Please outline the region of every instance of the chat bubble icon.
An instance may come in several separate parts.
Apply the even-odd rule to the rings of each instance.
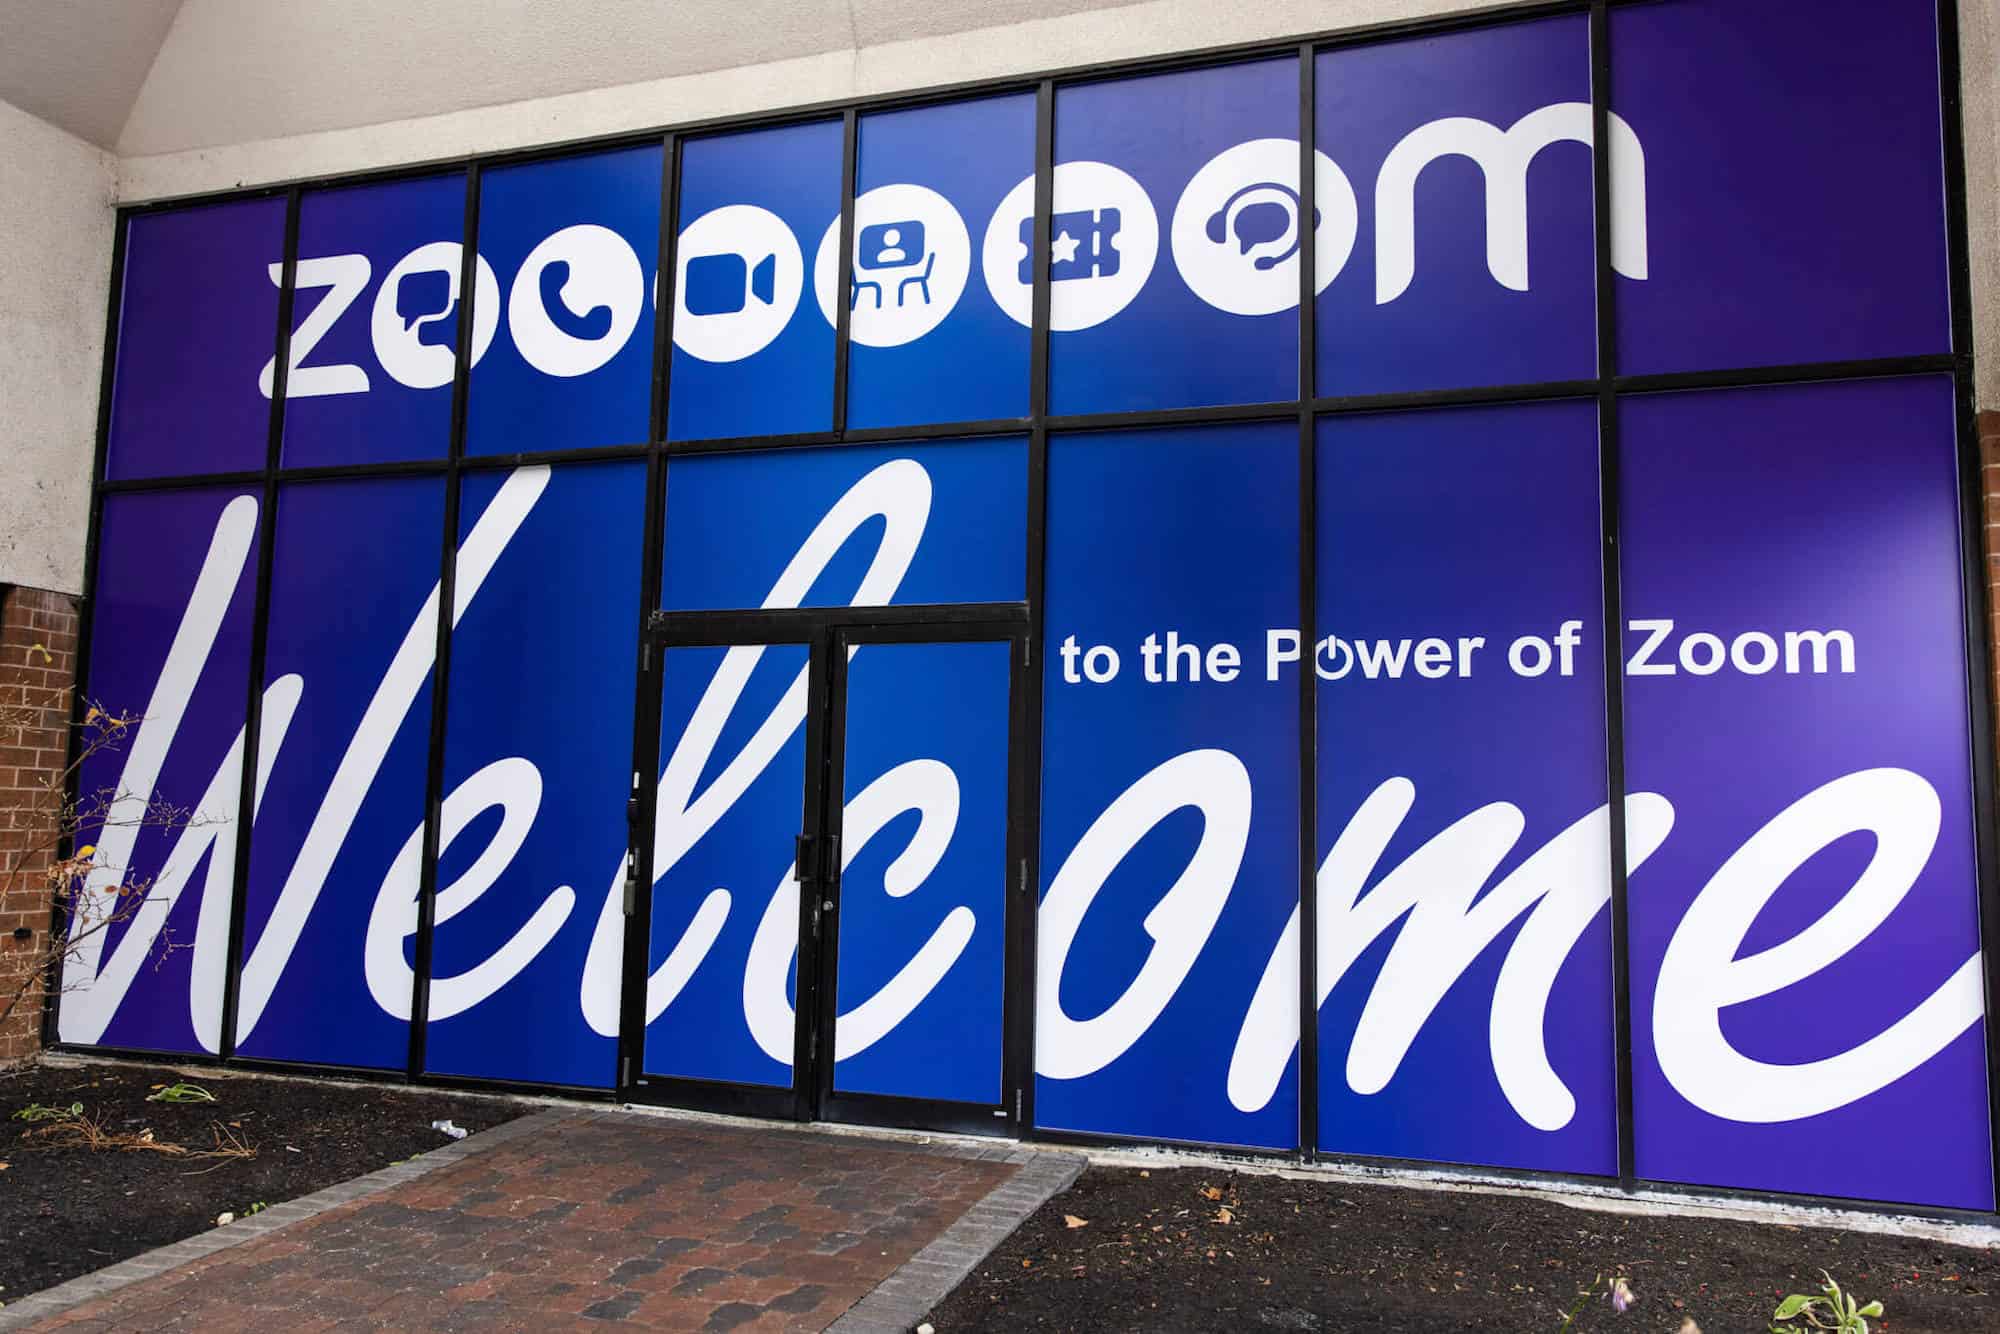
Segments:
[[[1235,216],[1233,232],[1241,254],[1247,254],[1255,245],[1283,239],[1294,225],[1292,208],[1273,200],[1263,200],[1246,204]]]
[[[441,341],[450,333],[447,325],[434,330],[420,330],[419,325],[440,324],[452,309],[452,274],[442,270],[424,270],[405,275],[400,281],[396,295],[396,314],[403,321],[405,333],[416,329],[419,343]],[[435,339],[429,336],[433,331],[438,335]]]

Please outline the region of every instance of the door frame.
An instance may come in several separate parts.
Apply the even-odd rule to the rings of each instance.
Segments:
[[[617,1093],[623,1101],[769,1119],[846,1123],[1012,1136],[1021,1134],[1032,1045],[1034,892],[1029,878],[1035,833],[1028,768],[1032,653],[1026,604],[1008,603],[653,613],[648,619],[641,652],[642,705],[635,717],[635,765],[629,792]],[[830,845],[828,823],[836,822],[840,745],[844,741],[846,654],[839,649],[875,643],[939,643],[1009,642],[1008,750],[1001,1102],[994,1106],[882,1095],[832,1093],[833,1006],[820,1000],[831,993],[839,911],[814,921]],[[801,815],[797,977],[792,1083],[788,1088],[645,1073],[645,994],[650,967],[654,821],[661,756],[661,671],[665,649],[799,645],[808,650],[808,689]],[[814,865],[808,894],[807,861]]]

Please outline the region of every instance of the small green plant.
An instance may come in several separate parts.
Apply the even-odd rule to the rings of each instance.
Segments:
[[[12,1119],[32,1123],[73,1121],[81,1117],[84,1109],[82,1102],[74,1102],[65,1107],[31,1103],[12,1114]]]
[[[1606,1276],[1598,1273],[1590,1284],[1578,1290],[1577,1300],[1564,1316],[1562,1323],[1558,1327],[1558,1334],[1572,1329],[1583,1309],[1600,1291],[1616,1313],[1622,1314],[1632,1303],[1635,1295],[1624,1275]]]
[[[269,1207],[266,1202],[258,1201],[245,1207],[241,1212],[240,1216],[247,1217],[263,1211]]]
[[[1879,1300],[1860,1305],[1851,1294],[1846,1294],[1828,1272],[1821,1270],[1825,1282],[1821,1295],[1793,1294],[1786,1297],[1773,1312],[1771,1334],[1808,1334],[1812,1331],[1834,1331],[1838,1334],[1869,1334],[1868,1317],[1882,1317],[1883,1307]]]
[[[175,1104],[200,1103],[212,1103],[217,1100],[212,1093],[201,1087],[187,1082],[178,1082],[170,1085],[157,1086],[147,1097],[147,1101]]]

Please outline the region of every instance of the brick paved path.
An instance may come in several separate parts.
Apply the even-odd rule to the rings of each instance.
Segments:
[[[968,1148],[750,1125],[706,1123],[610,1112],[533,1117],[537,1127],[411,1180],[186,1263],[51,1317],[39,1329],[251,1330],[572,1328],[602,1330],[616,1324],[662,1329],[821,1330],[1018,1171],[1014,1146]]]

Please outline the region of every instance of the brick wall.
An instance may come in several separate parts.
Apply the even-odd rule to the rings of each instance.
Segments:
[[[1996,678],[1995,685],[2000,687],[2000,410],[1979,413],[1978,429],[1981,464],[1981,489],[1983,502],[1984,565],[1990,608],[1988,630],[1989,658]]]
[[[65,757],[79,623],[75,601],[65,594],[0,585],[0,1009],[46,956],[51,909],[45,876]],[[22,1059],[39,1050],[44,997],[38,977],[31,992],[0,1027],[0,1067]]]

